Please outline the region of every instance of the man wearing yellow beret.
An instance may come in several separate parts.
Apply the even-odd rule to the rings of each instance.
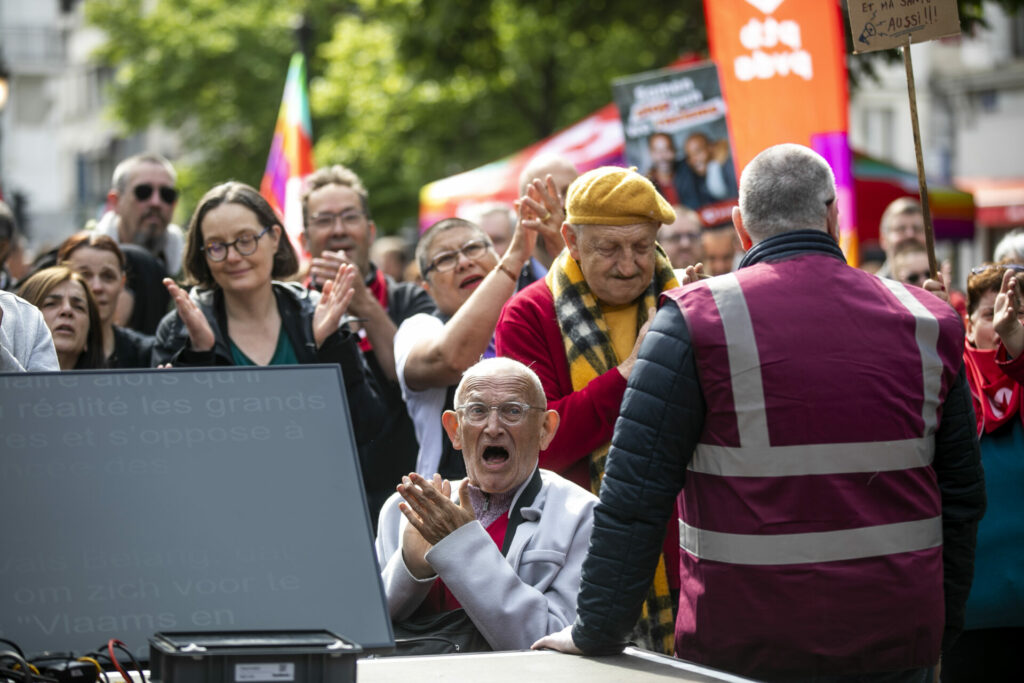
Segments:
[[[675,221],[675,213],[649,180],[633,169],[601,167],[581,175],[567,190],[566,219],[561,228],[566,248],[556,257],[546,277],[524,289],[504,306],[495,333],[497,353],[523,362],[539,375],[550,407],[561,414],[561,427],[547,449],[540,454],[540,466],[554,471],[597,494],[604,469],[604,463],[622,398],[660,292],[679,285],[667,256],[655,240],[659,226]],[[678,572],[665,570],[664,557],[647,602],[637,637],[649,648],[670,654],[675,626],[669,580],[678,585]],[[674,541],[666,543],[668,565],[675,567],[679,540],[670,534]]]

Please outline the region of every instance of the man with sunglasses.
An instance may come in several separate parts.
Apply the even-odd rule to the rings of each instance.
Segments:
[[[518,221],[509,246],[500,259],[483,228],[463,219],[449,218],[434,224],[422,235],[415,254],[422,274],[422,286],[437,302],[439,315],[416,315],[403,322],[395,336],[396,369],[409,413],[413,420],[420,446],[415,470],[429,479],[435,472],[452,479],[465,476],[463,458],[441,429],[440,414],[454,405],[455,388],[465,370],[483,357],[493,356],[492,337],[502,305],[515,293],[521,270],[530,259],[537,234]]]
[[[358,268],[361,276],[354,281],[354,294],[348,312],[361,321],[355,327],[360,339],[359,345],[381,391],[390,419],[380,437],[362,449],[363,478],[373,525],[382,504],[392,492],[395,481],[414,467],[418,446],[414,428],[408,414],[396,376],[393,353],[394,337],[398,326],[406,319],[419,313],[432,314],[436,309],[430,295],[414,282],[397,283],[370,260],[369,251],[377,233],[377,227],[371,215],[367,190],[356,173],[341,164],[319,169],[308,178],[302,200],[304,227],[300,242],[312,258],[306,286],[317,290],[336,273],[342,263],[352,263]]]
[[[582,563],[590,535],[596,497],[554,473],[538,468],[539,451],[548,444],[559,426],[558,412],[548,409],[541,382],[533,371],[511,358],[491,358],[469,367],[457,388],[453,409],[435,417],[461,452],[467,477],[458,482],[412,473],[404,478],[382,512],[376,546],[390,616],[401,626],[413,617],[420,623],[461,608],[488,645],[477,649],[516,650],[528,648],[532,641],[573,621]]]
[[[906,285],[913,285],[918,288],[924,286],[924,281],[931,277],[931,272],[928,268],[928,252],[923,245],[916,242],[904,242],[897,247],[890,261],[892,268],[892,279],[901,282]]]
[[[144,153],[127,158],[118,164],[113,175],[112,186],[107,196],[107,211],[97,224],[95,230],[114,239],[120,244],[135,244],[143,247],[162,263],[167,275],[174,276],[181,270],[184,247],[184,234],[180,227],[171,222],[178,197],[175,169],[167,159],[157,153]]]

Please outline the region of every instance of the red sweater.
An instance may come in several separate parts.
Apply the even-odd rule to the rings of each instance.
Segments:
[[[627,383],[617,368],[613,368],[593,380],[578,392],[573,390],[563,339],[555,314],[552,294],[545,280],[541,279],[524,288],[506,303],[497,324],[495,335],[497,355],[510,357],[524,363],[536,372],[543,385],[549,408],[559,412],[560,423],[555,436],[548,448],[540,453],[540,467],[552,470],[589,491],[591,487],[589,467],[589,454],[601,445],[610,442]],[[679,541],[677,520],[674,515],[668,522],[663,548],[670,588],[679,588]]]
[[[613,368],[593,380],[581,390],[573,391],[563,339],[555,314],[552,292],[542,278],[522,290],[505,304],[496,327],[495,338],[497,355],[511,357],[531,367],[538,375],[543,385],[549,408],[557,411],[561,419],[556,435],[547,449],[540,453],[540,466],[558,473],[587,490],[591,489],[588,456],[593,450],[610,441],[627,383],[617,369]]]

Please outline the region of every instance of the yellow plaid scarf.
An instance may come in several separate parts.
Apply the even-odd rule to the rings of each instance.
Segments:
[[[602,314],[599,303],[587,284],[577,263],[565,249],[554,261],[546,277],[546,282],[553,295],[555,312],[562,335],[574,392],[580,390],[593,380],[621,363],[614,350],[608,325]],[[633,635],[640,646],[658,652],[671,655],[674,649],[675,604],[670,594],[664,557],[661,556],[638,623]],[[656,261],[653,281],[638,303],[636,330],[646,322],[648,309],[656,306],[658,293],[678,286],[672,266],[660,245],[656,245]],[[592,491],[598,495],[610,444],[605,443],[590,454],[590,474]]]

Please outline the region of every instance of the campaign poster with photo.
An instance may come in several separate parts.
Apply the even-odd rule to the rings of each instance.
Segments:
[[[706,228],[731,223],[731,210],[738,200],[737,178],[726,119],[726,106],[722,96],[716,67],[710,62],[687,69],[663,69],[634,75],[613,81],[613,91],[624,129],[626,161],[649,178],[670,203],[698,211]]]

